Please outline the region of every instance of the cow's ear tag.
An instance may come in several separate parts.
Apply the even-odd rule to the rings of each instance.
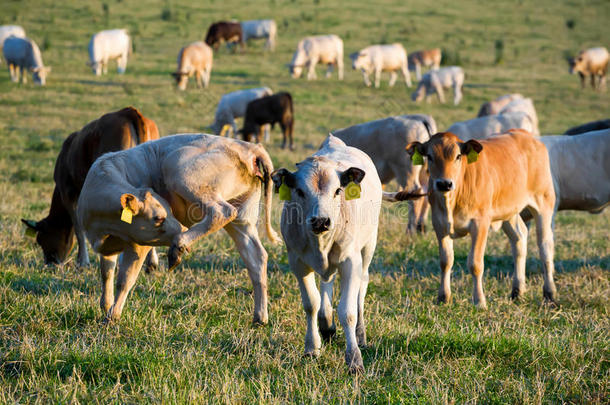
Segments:
[[[417,149],[416,148],[411,158],[413,165],[424,165],[424,162],[423,157]]]
[[[133,213],[130,208],[125,207],[122,211],[121,216],[121,221],[131,224],[132,222]]]
[[[291,201],[291,192],[290,188],[286,185],[283,178],[282,179],[282,183],[279,188],[279,197],[281,201]]]
[[[472,163],[477,161],[478,157],[478,152],[477,152],[473,149],[471,149],[467,155],[467,158],[468,164]]]
[[[28,226],[26,226],[25,233],[26,236],[35,238],[37,234],[37,231],[34,229]]]
[[[361,195],[361,186],[351,181],[345,188],[345,199],[348,200],[359,199]]]

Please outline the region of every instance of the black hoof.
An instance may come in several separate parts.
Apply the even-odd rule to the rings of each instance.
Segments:
[[[416,228],[417,233],[420,234],[425,234],[426,232],[426,228],[425,224],[418,224]]]
[[[511,294],[511,299],[514,301],[519,301],[521,297],[521,291],[517,288],[513,288]]]
[[[543,291],[543,293],[544,299],[546,304],[554,308],[559,308],[560,306],[557,300],[556,299],[555,294],[552,292]]]
[[[442,294],[443,295],[439,294],[437,297],[436,302],[436,304],[443,304],[448,302],[449,301],[446,295]]]
[[[332,326],[334,327],[327,329],[320,329],[320,334],[324,342],[328,342],[335,336],[336,332],[336,327]]]
[[[150,263],[145,266],[144,270],[147,274],[151,274],[156,272],[158,270],[158,266],[159,265]]]

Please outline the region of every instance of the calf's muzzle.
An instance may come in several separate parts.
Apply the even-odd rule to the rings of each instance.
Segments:
[[[329,230],[331,225],[331,221],[330,218],[326,217],[310,217],[307,222],[311,227],[312,231],[316,234],[319,234],[325,232]]]
[[[452,180],[444,179],[438,179],[434,181],[435,189],[440,192],[448,192],[454,189],[455,188],[454,184]]]

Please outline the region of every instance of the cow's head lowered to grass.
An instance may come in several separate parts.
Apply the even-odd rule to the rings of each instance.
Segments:
[[[423,158],[427,158],[430,177],[430,185],[432,191],[444,193],[455,190],[463,178],[466,165],[475,161],[483,148],[481,144],[475,140],[470,140],[466,142],[461,141],[454,133],[445,132],[435,134],[426,143],[414,142],[407,145],[406,149],[415,164],[423,164]]]
[[[291,172],[284,168],[276,170],[272,175],[273,180],[276,190],[280,192],[280,199],[288,200],[297,205],[299,219],[307,231],[317,235],[330,231],[339,223],[341,208],[345,201],[355,198],[359,195],[360,184],[365,175],[364,171],[356,167],[352,167],[342,170],[335,161],[320,156],[308,157],[302,162],[297,164],[297,172]]]

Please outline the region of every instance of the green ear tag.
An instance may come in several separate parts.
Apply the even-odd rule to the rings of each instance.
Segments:
[[[25,235],[29,237],[33,237],[35,238],[37,234],[36,230],[31,228],[32,227],[26,226],[25,233]]]
[[[291,201],[291,191],[289,187],[283,182],[279,188],[279,196],[280,200],[285,201]]]
[[[415,149],[415,151],[411,158],[413,165],[424,165],[424,162],[423,157],[417,149]]]
[[[467,158],[468,164],[472,163],[477,161],[478,157],[478,152],[477,152],[473,149],[472,148],[468,154],[467,153]]]
[[[348,200],[358,199],[360,198],[361,190],[361,185],[357,184],[352,181],[352,182],[348,183],[348,184],[345,189],[345,199]]]

